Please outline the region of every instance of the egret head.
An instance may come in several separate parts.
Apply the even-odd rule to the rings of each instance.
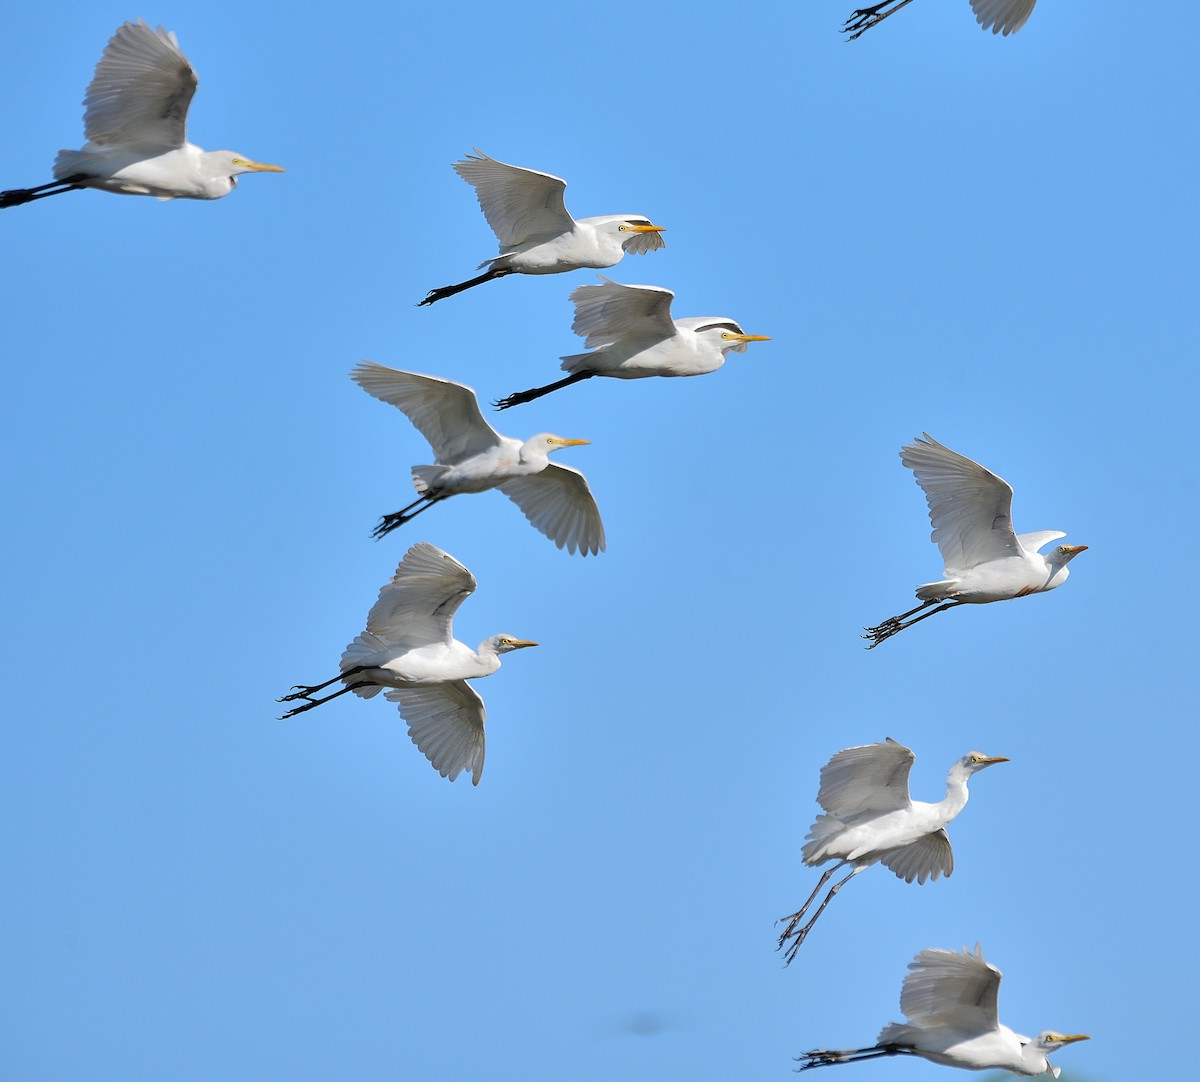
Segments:
[[[677,321],[682,325],[691,325],[691,329],[704,340],[710,342],[724,355],[731,351],[746,353],[749,342],[771,340],[768,336],[745,334],[737,322],[723,317],[685,319]]]
[[[251,172],[284,172],[283,167],[256,162],[236,152],[223,150],[207,153],[206,159],[214,175],[229,177],[232,186],[236,186],[235,176]]]
[[[497,654],[502,654],[524,648],[538,646],[536,642],[520,639],[508,634],[499,634],[491,637],[484,645],[490,647],[491,651]]]
[[[972,751],[964,755],[958,764],[966,774],[970,775],[995,764],[1009,761],[1008,757],[1000,757],[990,756],[978,751]]]
[[[563,447],[589,445],[590,441],[583,439],[572,439],[564,438],[554,434],[542,433],[527,441],[525,447],[530,450],[547,455]]]
[[[1063,566],[1080,553],[1088,549],[1088,545],[1058,545],[1052,552],[1051,557],[1056,564]]]
[[[610,237],[618,243],[623,251],[636,254],[642,254],[659,249],[666,245],[661,235],[665,228],[652,224],[648,218],[635,215],[606,215],[586,219],[602,235]]]

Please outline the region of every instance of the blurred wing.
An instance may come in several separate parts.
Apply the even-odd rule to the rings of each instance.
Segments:
[[[645,254],[665,247],[665,241],[660,232],[651,232],[641,233],[635,232],[622,243],[622,250],[627,253],[636,254]],[[654,223],[643,217],[632,217],[625,220],[630,224],[650,225]]]
[[[909,773],[916,756],[910,749],[889,738],[885,742],[853,747],[838,752],[821,769],[818,802],[827,813],[842,819],[861,812],[884,813],[908,808],[911,804],[908,785]]]
[[[442,776],[454,781],[462,770],[470,770],[474,785],[479,783],[484,766],[486,710],[483,701],[464,679],[423,687],[386,690],[385,697],[398,704],[400,714],[408,724],[408,734],[413,742]]]
[[[449,645],[453,639],[452,620],[459,606],[476,589],[477,583],[471,572],[449,554],[427,542],[421,542],[411,547],[401,561],[392,580],[381,589],[378,599],[368,615],[366,630],[388,642],[415,647],[438,644]]]
[[[550,463],[546,469],[536,474],[506,480],[498,486],[522,511],[531,524],[561,548],[566,547],[568,553],[597,554],[606,548],[604,530],[599,511],[583,474],[572,468]]]
[[[123,24],[107,44],[84,97],[86,138],[92,143],[143,146],[164,149],[181,147],[186,141],[186,115],[197,85],[197,76],[179,48],[174,33],[150,27],[140,20]]]
[[[1058,531],[1035,531],[1017,535],[1018,542],[1025,551],[1035,553],[1047,544],[1068,535],[1064,532]]]
[[[915,473],[918,485],[925,491],[931,521],[934,527],[932,538],[941,552],[948,576],[992,560],[1021,555],[1022,551],[1013,529],[1011,517],[1012,489],[1005,481],[973,461],[951,450],[925,434],[900,450],[901,462]]]
[[[565,181],[555,176],[500,162],[475,149],[475,153],[452,165],[460,177],[475,188],[480,207],[502,246],[511,247],[533,236],[566,233],[573,229],[575,222],[564,207]]]
[[[578,286],[569,296],[576,308],[572,331],[585,339],[586,348],[604,346],[626,337],[664,339],[677,334],[670,313],[673,292],[660,287],[637,285],[623,285],[598,275],[603,284]]]
[[[907,883],[917,882],[923,885],[928,879],[936,880],[942,875],[950,876],[953,870],[953,855],[948,835],[944,829],[940,829],[905,847],[888,851],[880,859],[882,864]]]
[[[910,972],[903,983],[900,1007],[910,1022],[927,1026],[951,1026],[981,1033],[995,1030],[998,1026],[997,997],[1001,972],[984,961],[978,944],[973,954],[965,949],[961,953],[933,948],[921,951],[909,966]]]
[[[990,28],[994,34],[998,33],[1006,36],[1021,29],[1028,20],[1037,0],[971,0],[971,6],[978,22],[985,31]]]
[[[371,395],[400,409],[430,443],[439,464],[452,464],[498,447],[502,440],[483,417],[474,390],[452,381],[397,370],[370,362],[362,362],[351,371],[351,378]]]

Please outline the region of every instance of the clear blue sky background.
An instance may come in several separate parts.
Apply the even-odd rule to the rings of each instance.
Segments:
[[[44,182],[56,150],[81,143],[80,97],[116,25],[137,15],[174,30],[200,75],[190,138],[286,166],[209,205],[78,193],[3,212],[5,716],[0,797],[5,879],[0,1075],[23,1082],[388,1079],[785,1080],[799,1050],[868,1043],[897,1010],[904,967],[919,949],[975,943],[1005,972],[1001,1017],[1024,1033],[1051,1027],[1094,1037],[1057,1055],[1065,1078],[1193,1077],[1195,700],[1196,9],[1042,0],[1023,32],[1004,40],[978,30],[965,0],[920,0],[852,45],[836,32],[854,0],[749,5],[497,3],[456,4],[22,5],[0,41],[2,188]],[[605,517],[610,551],[585,560],[558,552],[497,493],[454,499],[377,544],[371,526],[411,498],[407,468],[428,451],[404,417],[367,397],[345,375],[362,358],[463,381],[489,399],[556,378],[558,355],[578,351],[567,294],[591,274],[505,280],[419,310],[426,289],[466,278],[496,247],[471,191],[449,168],[470,147],[567,178],[574,213],[639,212],[668,227],[666,250],[623,261],[614,278],[674,289],[677,315],[726,315],[773,339],[701,380],[587,383],[496,417],[505,434],[553,431],[594,441],[559,458],[586,471]],[[329,674],[408,545],[425,538],[457,555],[480,580],[455,629],[470,644],[503,630],[542,642],[478,686],[490,709],[487,769],[480,787],[441,780],[412,746],[391,704],[342,700],[284,724],[274,697]],[[775,919],[797,907],[817,877],[799,861],[822,763],[837,749],[891,736],[915,748],[914,796],[937,800],[951,762],[972,747],[1013,760],[975,779],[970,806],[950,830],[958,865],[951,880],[909,887],[877,867],[845,889],[787,971],[774,951]],[[1053,595],[946,614],[867,654],[858,630],[910,606],[913,585],[940,576],[922,496],[895,453],[922,429],[995,470],[1015,486],[1018,530],[1061,529],[1089,549]],[[942,1078],[940,1067],[899,1061],[840,1068],[846,1078]]]

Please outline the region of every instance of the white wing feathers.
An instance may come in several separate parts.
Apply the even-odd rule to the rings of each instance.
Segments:
[[[974,954],[965,948],[961,953],[934,948],[921,951],[909,966],[910,972],[904,982],[901,994],[901,1008],[910,1022],[926,1026],[952,1026],[981,1033],[993,1031],[998,1027],[997,995],[1002,973],[983,959],[981,948],[977,943]]]
[[[826,812],[840,819],[866,812],[881,814],[906,808],[911,805],[908,782],[915,755],[910,749],[888,738],[885,742],[845,749],[835,754],[821,770],[817,801]]]
[[[392,580],[384,585],[368,616],[366,630],[391,644],[401,644],[412,647],[441,644],[448,645],[453,641],[453,618],[461,603],[475,590],[477,583],[471,572],[449,554],[427,542],[420,542],[411,547],[401,561]]]
[[[197,76],[179,48],[174,34],[159,27],[156,31],[140,20],[123,23],[107,44],[84,98],[86,136],[90,143],[153,147],[161,150],[183,146],[186,140],[186,115],[197,85]]]
[[[971,0],[971,6],[978,22],[984,30],[991,29],[994,35],[998,33],[1006,36],[1021,29],[1028,20],[1037,0]]]
[[[879,860],[882,864],[907,883],[917,882],[922,884],[931,879],[935,881],[942,875],[950,876],[953,871],[953,858],[951,845],[946,830],[942,828],[906,846],[886,852]]]
[[[588,349],[610,345],[621,338],[662,339],[674,336],[677,332],[670,314],[673,292],[660,287],[640,285],[624,285],[598,275],[603,284],[578,286],[568,297],[576,308],[572,331],[584,339]]]
[[[453,782],[462,770],[470,771],[473,784],[477,785],[482,775],[485,755],[485,728],[486,712],[483,701],[464,679],[423,687],[386,690],[385,695],[389,700],[398,704],[399,712],[408,724],[408,736],[440,774]]]
[[[400,409],[429,442],[439,464],[450,465],[500,446],[501,438],[482,416],[475,393],[471,388],[448,380],[401,371],[371,362],[361,362],[350,374],[352,379],[369,394]]]
[[[473,147],[475,153],[452,165],[462,179],[475,188],[479,204],[489,224],[503,248],[512,248],[533,237],[566,233],[574,228],[574,220],[565,209],[563,195],[567,182],[555,176],[499,162]]]
[[[940,549],[948,578],[988,561],[1021,555],[1022,550],[1013,530],[1011,515],[1012,489],[1006,482],[977,463],[951,450],[926,434],[900,450],[902,464],[914,472],[918,484],[924,490],[933,527],[932,539]]]
[[[498,488],[518,506],[532,525],[556,544],[560,549],[565,547],[570,554],[580,551],[584,556],[605,551],[606,543],[603,525],[598,508],[583,474],[573,468],[550,463],[545,470],[535,474],[510,479],[501,483]]]

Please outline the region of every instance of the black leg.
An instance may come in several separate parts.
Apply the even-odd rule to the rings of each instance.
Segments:
[[[84,174],[76,174],[66,178],[31,188],[0,191],[0,209],[24,204],[39,199],[63,193],[68,191],[80,189],[83,185],[78,182],[85,179]]]
[[[785,954],[785,965],[789,965],[794,959],[799,948],[816,922],[832,899],[847,882],[870,865],[860,865],[852,870],[846,877],[834,884],[814,915],[804,927],[797,931],[791,933],[793,941]],[[836,865],[834,870],[843,865]]]
[[[906,1046],[894,1045],[881,1045],[861,1049],[839,1050],[814,1050],[795,1058],[801,1063],[796,1069],[797,1072],[823,1066],[854,1062],[888,1056],[916,1054],[914,1049]]]
[[[866,649],[872,649],[893,635],[922,621],[936,614],[965,603],[957,600],[950,600],[929,611],[904,623],[904,617],[895,617],[873,628],[865,628],[863,638],[871,640],[870,644]],[[917,612],[935,602],[930,600],[904,616],[911,615],[911,612]]]
[[[431,289],[422,301],[418,302],[417,306],[426,306],[471,288],[504,276],[513,272],[506,270],[489,269],[486,273],[459,284]]]
[[[843,27],[841,32],[850,34],[848,41],[853,41],[870,29],[911,2],[911,0],[900,0],[889,8],[888,6],[894,0],[885,0],[885,2],[854,11]]]
[[[385,536],[393,530],[404,524],[445,497],[441,496],[430,496],[426,494],[400,511],[383,516],[372,533],[372,537],[377,540]]]
[[[545,386],[511,394],[491,404],[497,409],[501,410],[531,401],[553,392],[594,376],[596,373],[589,371],[580,371],[572,374],[554,383]]]
[[[304,712],[354,690],[367,687],[376,686],[372,681],[360,681],[349,685],[323,698],[311,699],[300,706],[295,707],[284,714],[277,720],[285,720]],[[288,698],[302,697],[307,698],[306,696],[289,696]],[[281,699],[276,701],[286,701]]]
[[[293,685],[292,692],[276,700],[278,702],[284,702],[304,698],[310,698],[312,694],[318,692],[344,678],[365,671],[374,666],[360,665],[342,671],[334,677],[320,684],[311,686]]]
[[[842,861],[833,865],[823,873],[811,894],[798,911],[787,917],[780,918],[776,925],[784,920],[789,922],[787,927],[780,937],[777,949],[781,949],[820,892],[833,874],[840,868],[844,866],[846,862]]]

